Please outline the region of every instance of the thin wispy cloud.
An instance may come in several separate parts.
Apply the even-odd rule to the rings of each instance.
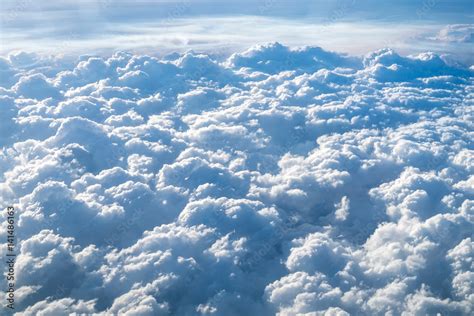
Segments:
[[[93,1],[35,3],[26,1],[8,1],[4,3],[1,16],[3,51],[19,50],[40,51],[44,53],[56,52],[59,44],[64,51],[77,53],[104,52],[110,53],[117,50],[138,50],[159,52],[212,49],[225,47],[228,51],[235,52],[251,45],[274,41],[295,45],[319,45],[330,49],[353,54],[363,54],[382,47],[390,47],[407,54],[429,51],[456,55],[462,61],[472,63],[471,45],[454,44],[445,37],[436,35],[452,25],[465,23],[468,27],[458,31],[466,33],[461,37],[472,37],[472,29],[468,26],[473,15],[472,4],[468,1],[392,1],[386,2],[347,0],[333,1],[225,1],[177,1],[139,2],[103,0]]]

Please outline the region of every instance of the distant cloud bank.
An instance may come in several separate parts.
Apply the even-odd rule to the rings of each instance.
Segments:
[[[471,0],[432,0],[418,1],[398,0],[386,1],[366,0],[362,1],[348,0],[230,0],[225,2],[214,0],[123,1],[105,0],[50,1],[44,2],[23,0],[4,0],[0,5],[0,54],[4,55],[14,50],[27,51],[44,54],[65,55],[97,54],[106,57],[119,50],[132,51],[137,54],[163,55],[168,53],[192,50],[212,54],[218,51],[227,55],[244,50],[251,46],[277,41],[289,46],[320,46],[330,50],[361,56],[375,50],[387,47],[406,55],[423,53],[427,51],[451,55],[451,59],[470,65],[474,64],[472,49],[472,18],[474,14],[474,6]]]

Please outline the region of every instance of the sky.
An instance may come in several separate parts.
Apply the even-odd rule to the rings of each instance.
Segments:
[[[0,315],[43,316],[74,315],[206,316],[381,315],[474,315],[474,88],[472,4],[466,1],[196,1],[10,1],[1,1],[0,102],[0,240],[6,241],[14,229],[13,246],[0,241],[0,258],[15,257],[15,265],[0,263]]]
[[[394,48],[406,55],[428,50],[453,55],[456,60],[471,63],[474,9],[472,1],[460,0],[456,1],[438,0],[411,1],[405,0],[390,1],[360,0],[300,0],[292,1],[272,0],[214,1],[210,0],[152,1],[85,0],[73,1],[56,1],[8,0],[1,3],[1,51],[24,50],[51,53],[84,52],[86,46],[89,52],[104,53],[123,49],[157,54],[185,50],[233,52],[252,45],[275,41],[290,45],[315,45],[341,52],[360,55],[384,47]]]

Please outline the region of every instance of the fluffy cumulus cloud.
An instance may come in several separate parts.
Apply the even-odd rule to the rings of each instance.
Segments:
[[[474,24],[455,24],[453,25],[448,25],[440,30],[438,34],[435,39],[445,42],[474,43]]]
[[[118,52],[108,57],[83,56],[76,62],[16,52],[0,59],[0,205],[14,204],[17,211],[16,311],[19,315],[108,314],[139,315],[408,315],[442,314],[469,315],[474,313],[473,235],[474,227],[474,149],[473,136],[474,74],[472,68],[460,68],[431,53],[407,57],[385,48],[358,59],[314,47],[290,48],[277,43],[253,47],[221,61],[198,53],[174,54],[162,58]],[[442,36],[470,42],[464,35],[469,26],[458,26],[442,32]],[[1,229],[0,238],[6,239],[6,229]]]

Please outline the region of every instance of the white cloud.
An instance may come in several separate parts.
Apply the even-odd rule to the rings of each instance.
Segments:
[[[455,24],[453,25],[448,25],[439,31],[438,35],[433,39],[445,42],[453,42],[470,43],[474,42],[474,25],[470,24]]]
[[[18,312],[25,314],[86,313],[144,315],[230,315],[313,314],[318,315],[455,313],[469,315],[473,312],[472,237],[474,214],[472,130],[473,70],[451,65],[433,53],[404,57],[389,49],[375,51],[360,59],[314,48],[291,48],[275,43],[252,47],[219,63],[211,56],[189,52],[160,58],[120,52],[108,58],[83,56],[75,63],[56,57],[47,58],[19,52],[0,60],[0,73],[11,79],[0,81],[0,202],[15,204],[18,211],[17,234],[21,246],[17,262]]]

